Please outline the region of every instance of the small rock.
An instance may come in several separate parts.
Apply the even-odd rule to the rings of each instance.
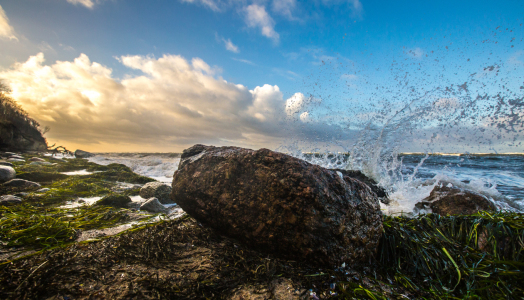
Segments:
[[[95,156],[95,154],[85,151],[81,150],[80,150],[79,149],[75,151],[75,154],[74,152],[76,158],[87,158]]]
[[[42,193],[46,192],[50,190],[50,188],[43,188],[36,191],[37,192]]]
[[[97,205],[102,205],[115,207],[122,208],[127,208],[127,205],[131,202],[132,202],[131,198],[129,196],[119,195],[109,195],[99,200],[94,204]]]
[[[459,188],[449,187],[444,183],[442,186],[435,186],[430,195],[430,196],[415,205],[415,213],[419,210],[430,208],[433,213],[445,216],[446,215],[468,215],[476,213],[480,211],[496,211],[496,206],[486,197],[468,190],[464,190]]]
[[[19,197],[18,197],[11,195],[3,195],[5,196],[0,196],[0,206],[2,205],[6,206],[9,205],[13,205],[22,203],[22,199]]]
[[[8,162],[0,162],[0,165],[13,167],[14,165],[12,163]]]
[[[0,166],[0,183],[2,183],[10,180],[16,177],[16,172],[12,167],[8,166]]]
[[[30,161],[37,162],[45,162],[45,160],[41,158],[37,157],[33,157],[29,159]]]
[[[29,164],[30,165],[53,165],[52,163],[44,161],[34,161]]]
[[[149,199],[140,206],[140,210],[148,211],[154,213],[166,213],[167,211],[166,207],[165,207],[161,204],[157,198],[152,197],[152,198]]]
[[[16,159],[20,159],[24,160],[24,157],[23,157],[19,155],[10,155],[9,158]]]
[[[154,197],[158,199],[160,203],[165,204],[175,203],[171,200],[170,195],[172,188],[164,183],[158,182],[149,182],[142,187],[140,191],[140,196],[145,199],[153,198]]]
[[[25,161],[24,159],[12,158],[8,158],[7,161],[10,162],[25,162]]]
[[[3,183],[3,186],[14,187],[25,189],[37,188],[41,187],[41,185],[35,182],[29,181],[22,179],[13,179]]]

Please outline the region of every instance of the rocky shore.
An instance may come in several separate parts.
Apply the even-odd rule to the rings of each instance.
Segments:
[[[476,295],[482,298],[518,298],[524,295],[520,284],[523,274],[518,266],[523,263],[524,255],[521,240],[524,233],[524,218],[521,214],[483,211],[496,209],[481,199],[463,201],[474,196],[448,187],[439,188],[418,208],[440,210],[442,215],[436,213],[409,218],[382,216],[377,201],[387,202],[387,196],[361,174],[337,170],[328,170],[264,149],[257,151],[232,147],[221,148],[197,145],[185,151],[171,187],[133,173],[127,166],[116,164],[101,166],[80,158],[60,159],[37,153],[1,153],[0,181],[0,299],[323,299],[335,297],[349,299],[450,298]],[[471,210],[467,214],[448,216],[444,203]],[[188,214],[183,213],[173,202],[178,203]]]

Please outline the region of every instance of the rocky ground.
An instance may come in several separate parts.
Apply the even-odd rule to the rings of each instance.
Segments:
[[[10,162],[17,178],[41,185],[25,184],[1,184],[0,191],[4,202],[0,202],[0,250],[5,253],[0,259],[0,298],[5,299],[322,299],[336,297],[347,299],[381,299],[460,298],[469,297],[518,299],[524,295],[520,284],[523,276],[520,270],[523,260],[524,217],[520,214],[479,214],[472,216],[443,217],[436,215],[407,218],[384,217],[383,231],[377,254],[364,264],[328,268],[301,261],[288,260],[256,249],[204,226],[188,215],[179,214],[173,219],[168,218],[169,211],[159,214],[145,213],[125,197],[138,196],[143,185],[154,180],[135,174],[123,165],[98,166],[83,159],[60,160],[36,154],[22,154]],[[116,196],[126,202],[116,207],[99,204],[70,207],[62,205],[79,203],[80,197],[96,197]],[[156,193],[146,188],[148,196],[163,198],[163,187]],[[66,175],[62,173],[86,169],[87,175]],[[19,199],[5,202],[7,194]]]

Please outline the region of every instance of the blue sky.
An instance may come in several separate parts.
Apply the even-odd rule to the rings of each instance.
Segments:
[[[1,2],[0,29],[0,76],[13,90],[12,96],[35,118],[52,129],[47,135],[49,141],[93,151],[178,151],[195,143],[230,144],[255,148],[275,148],[296,140],[304,149],[335,146],[347,150],[364,127],[378,127],[397,122],[405,123],[391,135],[396,136],[411,131],[409,142],[398,144],[402,151],[476,152],[481,151],[524,152],[520,142],[521,121],[524,71],[524,3],[519,1],[401,1],[328,0],[310,1],[228,1],[206,0],[171,1],[105,0],[5,0]],[[412,115],[394,115],[408,104]],[[413,120],[413,114],[433,116],[431,120]],[[479,96],[490,95],[488,100],[474,101]],[[468,91],[456,87],[467,82]],[[449,125],[455,123],[453,130],[441,128]],[[503,104],[493,98],[501,94]],[[447,103],[444,109],[434,103]]]

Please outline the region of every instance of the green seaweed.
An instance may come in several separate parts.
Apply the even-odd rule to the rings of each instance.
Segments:
[[[22,246],[33,249],[48,248],[59,246],[74,241],[81,230],[98,229],[110,227],[116,224],[127,220],[129,217],[126,210],[113,208],[105,206],[86,206],[70,209],[36,207],[29,204],[9,207],[0,206],[0,239],[5,247],[20,247]]]
[[[409,290],[416,291],[434,298],[446,298],[450,297],[487,299],[514,298],[524,297],[524,291],[522,286],[524,261],[524,214],[504,212],[492,214],[485,211],[472,216],[440,216],[435,214],[423,215],[414,218],[400,217],[384,217],[384,230],[377,257],[379,266],[389,276],[395,278],[397,283]]]

